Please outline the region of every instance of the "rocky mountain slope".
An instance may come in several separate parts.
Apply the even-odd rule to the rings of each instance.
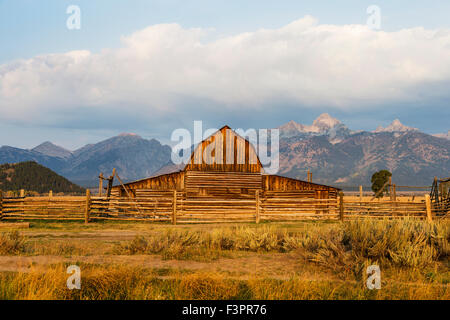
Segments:
[[[132,134],[123,134],[95,144],[86,146],[81,149],[75,151],[73,157],[68,159],[67,166],[62,169],[60,173],[74,181],[85,185],[93,182],[97,183],[98,174],[102,171],[105,175],[110,175],[113,168],[115,167],[122,180],[126,181],[135,180],[150,176],[164,165],[170,161],[171,155],[171,148],[166,145],[162,146],[160,142],[154,139],[148,140]]]
[[[433,136],[446,139],[450,140],[450,131],[449,129],[447,133],[434,134]]]

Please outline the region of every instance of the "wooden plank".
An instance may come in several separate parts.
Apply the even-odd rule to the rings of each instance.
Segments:
[[[432,218],[431,205],[431,201],[430,196],[431,195],[427,194],[425,196],[426,212],[427,216],[427,220],[430,224],[432,222]]]
[[[86,200],[85,217],[85,224],[87,224],[89,223],[90,213],[90,207],[91,203],[90,194],[90,189],[86,189]]]
[[[173,213],[172,222],[175,226],[177,223],[177,196],[176,189],[173,193]]]
[[[259,190],[257,190],[255,194],[256,201],[255,199],[256,205],[256,223],[259,224],[260,222],[260,203]]]
[[[84,220],[83,216],[77,217],[56,217],[36,216],[30,216],[26,215],[28,216],[8,216],[4,217],[4,220]]]
[[[339,216],[341,221],[344,221],[344,196],[343,192],[340,192],[339,195]]]

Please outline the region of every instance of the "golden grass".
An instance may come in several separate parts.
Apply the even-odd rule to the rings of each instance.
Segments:
[[[161,254],[168,259],[189,259],[195,257],[208,256],[217,258],[218,253],[225,251],[278,252],[289,252],[297,249],[306,260],[337,269],[349,269],[357,273],[366,263],[376,263],[382,266],[392,266],[418,268],[427,266],[435,261],[448,259],[450,255],[450,224],[443,220],[432,224],[411,219],[402,220],[371,220],[349,221],[342,224],[322,225],[311,225],[309,229],[302,231],[292,232],[269,225],[265,225],[255,228],[246,227],[218,228],[207,231],[197,231],[168,229],[162,232],[147,237],[139,236],[128,243],[118,245],[115,249],[115,254]]]
[[[105,247],[111,248],[109,253],[123,255],[146,254],[157,254],[167,259],[211,261],[234,251],[265,252],[286,252],[297,251],[305,260],[334,268],[359,269],[365,263],[376,263],[382,266],[392,266],[418,268],[429,265],[436,261],[448,260],[450,253],[450,223],[446,220],[437,221],[431,224],[411,219],[393,220],[351,220],[343,223],[325,224],[308,224],[294,230],[274,225],[219,227],[211,229],[180,229],[168,226],[157,231],[137,236],[132,241],[120,241],[115,244],[100,242],[94,248],[92,239],[72,241],[64,239],[45,241],[45,238],[27,237],[16,231],[0,234],[0,254],[7,255],[27,254],[32,255],[91,255],[98,251],[105,253]]]
[[[16,231],[1,233],[0,236],[0,255],[16,255],[21,254],[26,252],[27,248],[25,237],[23,236],[16,230]]]
[[[143,254],[159,255],[164,259],[191,260],[207,263],[239,253],[267,256],[270,264],[271,255],[285,256],[302,262],[306,269],[294,272],[290,278],[252,272],[251,268],[244,274],[233,274],[222,271],[197,271],[181,272],[173,269],[163,273],[154,270],[120,264],[106,264],[98,265],[80,264],[82,272],[82,290],[69,291],[66,287],[66,264],[61,263],[45,268],[38,266],[31,268],[30,272],[0,272],[0,299],[449,299],[450,267],[450,221],[444,220],[429,223],[410,219],[396,220],[358,220],[335,223],[274,224],[202,227],[148,226],[143,234],[131,240],[96,242],[94,247],[91,238],[61,239],[46,238],[50,233],[32,236],[28,231],[23,233],[11,232],[0,234],[0,255],[38,255],[47,254],[65,256],[94,254],[97,249],[107,246],[110,254],[130,255]],[[366,267],[372,264],[380,264],[382,272],[382,289],[372,291],[365,288]]]
[[[201,272],[184,274],[175,272],[169,276],[161,277],[154,271],[120,265],[116,266],[102,267],[91,265],[81,266],[82,274],[81,290],[69,290],[66,286],[66,265],[58,264],[44,271],[40,270],[34,270],[28,273],[16,273],[0,274],[0,299],[66,299],[98,300],[151,299],[193,299],[197,300],[212,299],[266,299],[270,300],[291,299],[450,299],[450,292],[448,286],[435,284],[427,282],[401,283],[394,279],[385,279],[381,290],[369,290],[365,288],[363,281],[320,280],[316,281],[293,277],[287,280],[253,277],[249,279],[233,279],[221,274],[214,274]]]

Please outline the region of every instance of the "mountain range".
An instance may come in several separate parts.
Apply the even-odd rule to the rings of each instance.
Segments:
[[[149,176],[171,161],[171,148],[154,139],[144,139],[134,134],[122,134],[95,144],[89,144],[74,151],[70,151],[49,142],[45,142],[30,150],[20,149],[7,146],[0,147],[0,163],[14,163],[26,161],[34,161],[49,168],[73,182],[87,187],[94,186],[98,183],[98,176],[101,171],[107,177],[115,167],[122,180],[127,181],[135,180]]]
[[[306,179],[308,169],[313,173],[313,180],[317,182],[326,183],[339,186],[370,185],[371,175],[378,170],[386,169],[393,173],[393,181],[398,185],[410,185],[423,186],[430,185],[434,176],[442,177],[450,175],[450,141],[446,135],[439,135],[433,136],[421,132],[416,128],[405,126],[397,118],[386,128],[380,126],[372,132],[362,131],[352,131],[339,121],[327,114],[322,114],[309,126],[300,125],[292,121],[280,127],[280,174],[295,178]]]
[[[429,185],[434,176],[442,177],[450,175],[450,131],[445,134],[431,135],[421,132],[417,129],[405,126],[397,119],[385,128],[379,126],[375,131],[353,131],[340,121],[325,113],[321,115],[309,126],[292,121],[280,126],[280,167],[279,174],[304,180],[309,169],[313,174],[313,181],[337,186],[370,185],[370,177],[376,170],[387,169],[392,172],[394,182],[401,185]],[[114,167],[124,181],[137,180],[158,174],[167,173],[181,169],[171,162],[171,148],[154,139],[145,139],[135,134],[122,134],[115,137],[71,151],[47,141],[32,149],[22,149],[6,146],[0,147],[0,163],[15,163],[25,161],[34,161],[51,169],[75,183],[85,186],[95,186],[98,182],[98,175],[101,171],[107,177]]]

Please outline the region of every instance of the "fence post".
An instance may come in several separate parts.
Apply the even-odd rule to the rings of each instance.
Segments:
[[[260,203],[259,190],[256,190],[255,194],[256,210],[256,223],[259,224],[260,222]]]
[[[20,197],[23,198],[25,197],[25,191],[26,190],[22,189],[20,191]]]
[[[53,192],[51,189],[49,192],[49,198],[53,197]]]
[[[360,201],[361,204],[363,200],[363,187],[361,184],[359,187]]]
[[[4,219],[3,218],[3,194],[1,190],[0,191],[0,220]]]
[[[342,222],[344,219],[344,202],[343,197],[344,199],[344,194],[345,193],[341,192],[339,194],[339,217]]]
[[[100,173],[99,178],[99,187],[98,196],[100,197],[102,196],[103,186],[103,173]]]
[[[173,212],[172,221],[173,225],[176,225],[177,223],[177,219],[176,215],[177,213],[177,192],[175,189],[173,192]]]
[[[389,179],[389,191],[390,201],[393,201],[393,191],[392,193],[393,189],[392,180],[392,176],[390,176]]]
[[[91,200],[90,189],[86,189],[86,201],[85,218],[85,224],[88,224],[89,222],[91,206]]]
[[[428,194],[426,194],[425,197],[426,210],[427,216],[427,221],[431,223],[432,221],[432,217],[431,204],[430,195]]]

